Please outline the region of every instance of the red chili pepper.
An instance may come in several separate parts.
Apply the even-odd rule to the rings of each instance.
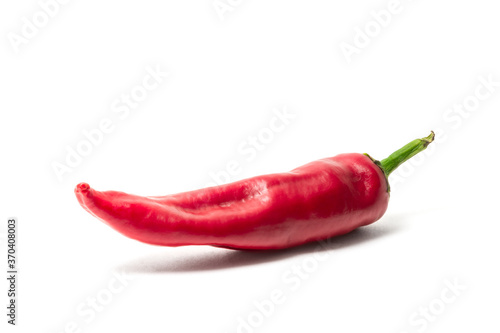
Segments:
[[[100,192],[91,188],[85,183],[77,184],[75,191],[78,201],[85,210],[126,236],[147,243],[166,246],[207,245],[238,249],[277,249],[286,248],[347,233],[357,228],[377,221],[386,211],[389,198],[388,175],[402,163],[427,147],[434,139],[433,131],[428,137],[413,141],[380,162],[366,154],[350,153],[315,161],[288,172],[255,177],[228,184],[173,195],[144,197],[113,191]]]

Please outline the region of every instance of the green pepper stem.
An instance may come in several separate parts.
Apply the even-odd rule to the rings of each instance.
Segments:
[[[381,160],[379,165],[387,177],[399,166],[406,161],[415,155],[426,149],[429,144],[434,140],[435,136],[434,132],[432,130],[430,135],[424,138],[412,141],[398,150],[393,153],[385,159]]]

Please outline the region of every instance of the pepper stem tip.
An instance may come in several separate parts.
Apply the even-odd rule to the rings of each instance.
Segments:
[[[393,153],[388,157],[380,161],[380,167],[383,171],[387,177],[398,167],[403,163],[409,159],[422,151],[426,149],[429,144],[434,141],[435,137],[434,131],[431,131],[430,135],[426,137],[412,141],[398,150]]]

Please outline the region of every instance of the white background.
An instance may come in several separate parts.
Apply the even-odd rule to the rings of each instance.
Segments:
[[[6,325],[6,281],[1,282],[2,325],[15,332],[105,332],[395,332],[444,332],[499,331],[499,283],[498,154],[497,150],[500,97],[500,56],[498,8],[492,1],[400,1],[399,10],[381,29],[370,12],[388,9],[389,1],[231,1],[231,10],[219,15],[211,1],[71,1],[61,5],[45,25],[15,48],[11,36],[22,36],[24,25],[42,10],[38,2],[24,0],[0,4],[2,42],[0,46],[0,157],[0,217],[2,221],[2,268],[6,263],[6,221],[11,215],[19,218],[18,245],[19,266],[18,327]],[[286,171],[316,159],[347,152],[367,152],[379,160],[415,138],[427,136],[431,129],[439,134],[435,143],[391,177],[393,187],[388,212],[379,222],[332,241],[326,249],[318,250],[316,244],[279,252],[243,252],[205,247],[162,248],[136,242],[120,235],[84,211],[74,198],[73,187],[82,180],[99,190],[116,190],[143,195],[162,195],[200,188],[211,181],[209,174],[223,171],[230,160],[240,164],[231,181],[261,174]],[[69,146],[73,150],[86,139],[82,132],[94,129],[108,117],[114,126],[79,164],[59,179],[53,169],[54,162],[65,164]],[[170,73],[167,78],[122,120],[111,105],[142,83],[148,67]],[[237,151],[250,137],[266,132],[275,110],[286,110],[295,116],[251,157]],[[489,78],[498,85],[474,106],[476,90],[489,92],[480,82]],[[357,52],[347,59],[340,46],[357,45]],[[282,303],[268,306],[272,291],[282,293]],[[367,26],[373,30],[365,46],[358,32]],[[96,296],[104,305],[94,312],[87,302]],[[473,106],[460,114],[452,109],[466,100]],[[432,320],[417,314],[428,307]],[[466,289],[450,290],[449,283],[456,283]],[[124,283],[117,282],[114,274],[121,274]],[[307,276],[292,272],[298,266]],[[268,305],[260,311],[254,302]],[[120,290],[110,295],[110,285]]]

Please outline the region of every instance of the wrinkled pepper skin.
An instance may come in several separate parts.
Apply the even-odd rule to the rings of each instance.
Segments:
[[[347,233],[357,228],[377,221],[386,211],[389,199],[387,178],[382,169],[364,154],[351,153],[314,161],[288,172],[259,176],[224,185],[171,195],[145,197],[113,191],[98,192],[82,182],[74,190],[80,205],[90,213],[127,237],[146,243],[165,246],[208,245],[228,248],[257,250],[286,248]]]

